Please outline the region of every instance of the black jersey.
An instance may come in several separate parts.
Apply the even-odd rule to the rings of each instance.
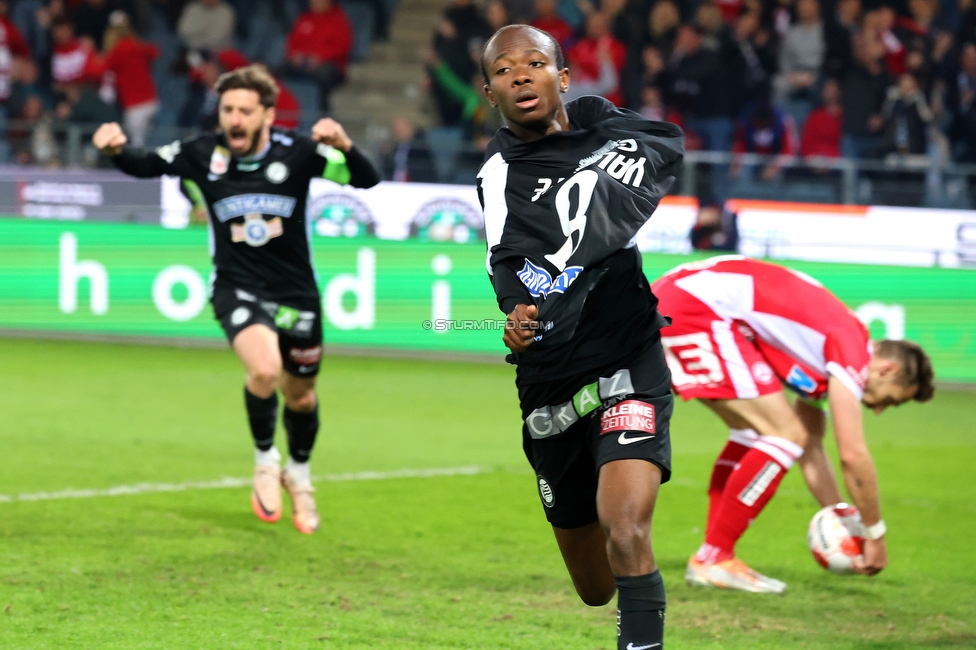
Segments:
[[[120,170],[133,176],[146,177],[173,175],[196,184],[209,212],[210,243],[217,283],[246,289],[275,300],[317,300],[318,290],[311,259],[309,223],[306,217],[306,201],[310,180],[320,176],[358,187],[370,187],[379,181],[378,173],[356,147],[345,153],[301,135],[273,128],[268,149],[261,156],[239,159],[232,156],[221,133],[209,133],[161,147],[152,153],[127,147],[112,160]]]
[[[519,383],[536,383],[570,376],[620,360],[647,343],[666,322],[656,310],[657,302],[641,269],[641,257],[632,241],[673,182],[683,156],[683,135],[675,125],[649,121],[630,111],[619,109],[603,98],[587,97],[566,104],[572,130],[552,134],[533,142],[522,142],[506,129],[499,130],[486,152],[486,160],[478,175],[479,197],[484,208],[488,249],[487,265],[501,310],[507,314],[519,303],[539,306],[539,320],[547,327],[523,353],[517,356]]]

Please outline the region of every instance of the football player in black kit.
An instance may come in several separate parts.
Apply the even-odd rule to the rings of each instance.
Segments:
[[[292,501],[293,522],[298,530],[309,535],[320,527],[309,472],[309,459],[319,427],[315,381],[322,353],[321,300],[312,263],[306,205],[310,179],[321,177],[356,187],[371,187],[380,181],[378,173],[337,122],[324,118],[313,126],[311,138],[273,127],[278,86],[265,71],[247,66],[220,76],[214,87],[219,96],[219,129],[148,152],[126,146],[127,139],[118,123],[102,124],[92,141],[122,172],[142,178],[169,174],[193,181],[199,188],[208,208],[211,252],[215,269],[211,297],[215,315],[246,371],[245,406],[256,449],[256,467],[251,501],[254,512],[264,521],[275,522],[281,517],[281,487],[287,491]],[[282,470],[280,454],[273,445],[278,409],[277,390],[284,398],[283,421],[287,434],[290,457]]]
[[[486,44],[482,57],[486,96],[508,122],[490,142],[477,182],[485,214],[489,271],[500,309],[508,316],[503,339],[517,368],[517,383],[523,419],[523,449],[537,476],[540,499],[577,593],[586,604],[600,607],[618,593],[617,647],[621,650],[652,650],[663,646],[665,591],[651,548],[651,519],[659,487],[671,477],[669,425],[673,402],[659,331],[668,321],[659,314],[633,238],[671,185],[683,155],[683,135],[674,125],[648,121],[599,97],[584,97],[564,105],[561,96],[571,81],[558,44],[549,34],[524,24],[501,28]]]

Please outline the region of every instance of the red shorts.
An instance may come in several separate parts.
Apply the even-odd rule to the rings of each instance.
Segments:
[[[654,289],[662,303],[660,310],[673,319],[673,324],[661,330],[661,339],[672,378],[672,385],[675,392],[686,400],[698,398],[713,399],[751,399],[781,390],[780,381],[754,341],[752,333],[746,325],[722,319],[705,304],[671,284]]]

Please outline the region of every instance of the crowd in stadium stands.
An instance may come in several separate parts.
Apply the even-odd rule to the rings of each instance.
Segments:
[[[976,0],[675,0],[451,0],[450,0],[435,30],[426,60],[431,96],[442,126],[456,127],[473,146],[461,147],[456,170],[477,169],[479,153],[502,122],[483,96],[479,56],[485,40],[500,26],[525,21],[551,33],[562,44],[573,79],[569,97],[596,93],[651,118],[673,121],[686,129],[688,149],[795,156],[878,158],[894,155],[936,162],[976,163]],[[216,123],[216,98],[211,87],[219,74],[250,63],[246,50],[285,82],[279,105],[279,124],[295,127],[303,110],[329,114],[331,93],[344,82],[358,24],[348,16],[353,2],[372,6],[374,37],[385,38],[395,0],[0,0],[0,119],[7,119],[6,156],[22,163],[54,164],[64,139],[62,125],[122,120],[132,143],[145,143],[152,122],[188,128],[207,128]],[[404,118],[393,124],[393,136],[380,153],[389,178],[443,181],[432,159],[430,138]],[[776,161],[759,168],[732,164],[729,176],[772,179],[783,171]],[[251,32],[261,27],[266,17],[281,28],[280,42],[262,51]],[[162,78],[180,80],[179,92],[159,92]],[[295,83],[318,92],[293,94]]]
[[[247,39],[248,20],[239,20],[263,1],[287,33],[280,62],[270,72],[286,79],[306,79],[317,87],[318,111],[329,113],[331,91],[344,82],[354,30],[342,8],[331,0],[7,0],[0,0],[0,117],[8,120],[7,139],[12,159],[20,163],[55,164],[63,133],[56,126],[73,124],[86,125],[121,120],[132,144],[144,145],[152,123],[160,109],[160,99],[153,68],[162,50],[144,37],[156,17],[165,16],[163,29],[175,39],[177,50],[167,73],[181,75],[185,86],[174,127],[209,128],[216,124],[217,97],[211,88],[220,74],[252,63],[236,46]],[[298,125],[302,106],[285,83],[278,104],[278,124],[292,128]]]
[[[478,62],[484,40],[497,28],[510,22],[526,22],[550,32],[562,45],[573,83],[651,118],[673,121],[686,129],[688,149],[794,156],[880,158],[894,154],[928,160],[976,163],[976,0],[781,0],[490,0],[482,7],[469,0],[452,0],[435,32],[428,66],[432,95],[443,125],[461,125],[474,144],[483,147],[498,121],[481,97],[482,80]],[[769,180],[781,172],[775,161],[758,170],[732,166],[732,177],[750,172]]]

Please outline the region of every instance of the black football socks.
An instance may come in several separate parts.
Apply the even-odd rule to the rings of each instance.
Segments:
[[[283,421],[288,436],[289,452],[292,459],[298,463],[307,463],[314,445],[319,428],[318,405],[310,412],[300,412],[291,410],[286,406],[283,412]]]
[[[615,577],[618,595],[618,633],[617,646],[618,650],[661,650],[663,646],[666,601],[663,581],[659,570],[655,570],[652,574],[630,577]]]
[[[267,398],[261,398],[253,394],[245,386],[245,402],[251,434],[258,450],[265,452],[273,447],[278,408],[278,398],[276,392]]]

